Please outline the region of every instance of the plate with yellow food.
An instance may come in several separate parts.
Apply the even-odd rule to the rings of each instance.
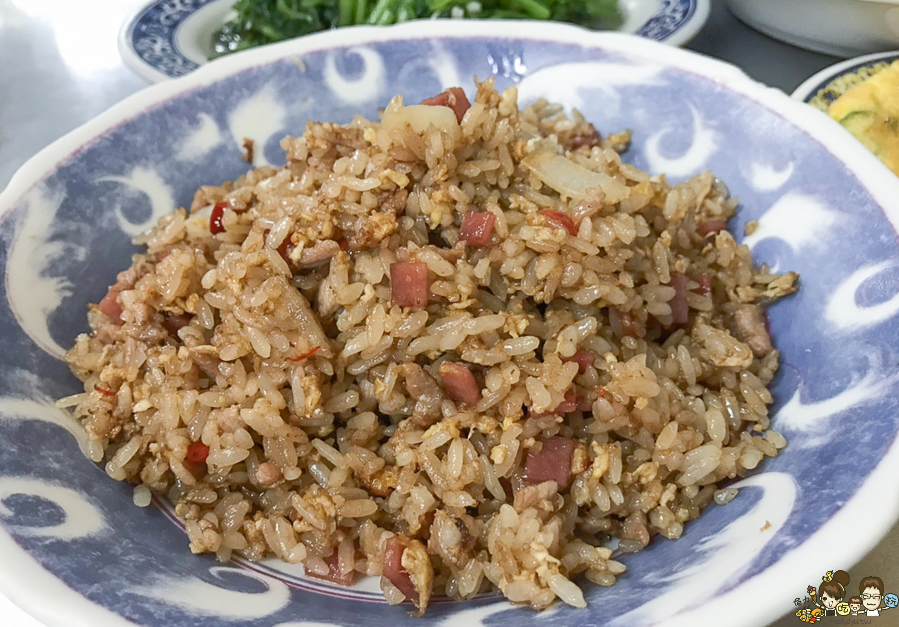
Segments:
[[[899,51],[891,51],[852,59],[825,69],[808,79],[794,91],[793,96],[826,113],[848,130],[894,172],[899,174]]]

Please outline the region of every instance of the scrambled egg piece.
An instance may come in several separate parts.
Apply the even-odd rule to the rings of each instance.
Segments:
[[[893,171],[899,175],[899,60],[862,83],[848,90],[832,103],[828,109],[827,113],[851,132]]]

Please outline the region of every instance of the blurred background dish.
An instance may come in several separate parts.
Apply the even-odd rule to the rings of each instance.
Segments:
[[[170,0],[152,0],[139,8],[125,20],[119,34],[118,45],[119,51],[126,65],[147,81],[156,82],[190,73],[216,55],[214,47],[217,32],[233,14],[234,0],[185,0],[175,3]],[[619,32],[631,33],[675,46],[682,46],[689,42],[702,28],[709,16],[711,0],[618,0],[622,16]]]
[[[740,20],[766,34],[794,45],[820,52],[845,57],[850,57],[899,47],[899,3],[895,0],[726,0],[729,8]]]
[[[899,49],[852,58],[825,68],[811,76],[799,85],[791,94],[793,98],[811,104],[822,110],[826,110],[827,106],[837,98],[848,87],[860,82],[878,70],[899,59]]]
[[[899,50],[883,53],[873,54],[839,63],[813,75],[794,91],[793,97],[827,113],[830,117],[841,124],[899,176],[899,62]]]

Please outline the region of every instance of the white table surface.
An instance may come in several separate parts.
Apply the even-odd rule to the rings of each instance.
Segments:
[[[18,167],[46,145],[146,85],[123,65],[116,48],[117,32],[126,14],[146,0],[0,0],[0,188],[4,187]],[[739,65],[753,78],[789,92],[814,73],[839,59],[803,50],[770,39],[742,25],[726,10],[720,0],[713,0],[712,15],[706,27],[688,47]],[[899,525],[858,565],[834,564],[834,568],[848,570],[853,582],[869,575],[880,576],[891,590],[899,589]],[[26,614],[0,593],[0,627],[46,627]],[[771,627],[796,627],[800,621],[790,613]],[[875,620],[880,626],[899,625],[899,616],[885,615]],[[810,582],[797,582],[797,594]]]

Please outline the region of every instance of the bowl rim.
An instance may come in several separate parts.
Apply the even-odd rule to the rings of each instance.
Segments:
[[[632,35],[590,31],[577,26],[519,21],[466,21],[451,33],[441,23],[417,22],[385,27],[348,27],[218,58],[186,76],[148,86],[53,142],[23,164],[0,194],[0,222],[8,218],[13,207],[38,183],[78,153],[80,148],[95,141],[119,125],[184,94],[248,69],[314,52],[382,42],[437,39],[521,39],[595,48],[697,75],[758,103],[798,128],[838,160],[865,188],[899,234],[899,178],[827,115],[793,99],[781,91],[754,81],[735,65]],[[854,564],[879,542],[899,516],[899,492],[892,489],[899,470],[899,437],[895,438],[882,458],[855,493],[831,519],[768,568],[721,595],[662,621],[661,626],[719,624],[725,610],[731,625],[761,626],[778,618],[791,609],[794,586],[808,578],[814,580],[834,565]],[[14,603],[52,627],[81,627],[131,625],[135,624],[71,590],[17,544],[9,532],[0,524],[0,588]],[[54,594],[57,603],[47,604],[45,589]],[[751,613],[731,611],[736,606],[754,608]],[[867,502],[877,502],[877,508],[865,507]]]
[[[831,82],[842,75],[854,72],[865,66],[888,59],[899,59],[899,50],[879,52],[851,58],[829,66],[817,72],[805,80],[792,92],[791,97],[799,101],[808,103],[817,93]]]

